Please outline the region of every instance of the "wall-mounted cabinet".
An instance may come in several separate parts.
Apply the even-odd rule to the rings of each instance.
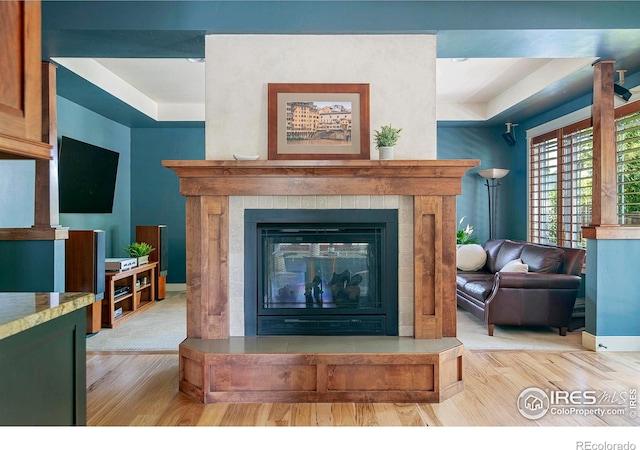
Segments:
[[[0,159],[52,159],[50,144],[42,142],[41,28],[41,1],[0,1],[0,78],[2,85],[0,92]]]

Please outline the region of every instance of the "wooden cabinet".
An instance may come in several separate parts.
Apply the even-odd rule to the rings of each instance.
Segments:
[[[59,426],[86,425],[86,349],[85,316],[84,307],[50,320],[43,319],[41,323],[16,334],[0,340],[0,426]],[[11,302],[11,293],[0,293],[0,300],[5,306]],[[46,309],[41,313],[45,317],[52,314]]]
[[[155,304],[155,281],[157,266],[156,261],[148,264],[121,272],[107,272],[105,276],[105,297],[102,302],[102,327],[112,328],[120,324],[130,317],[147,309]]]
[[[41,2],[35,1],[0,1],[0,159],[52,159],[50,145],[42,142],[41,28]]]

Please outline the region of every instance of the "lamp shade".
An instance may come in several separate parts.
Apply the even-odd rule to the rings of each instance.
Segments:
[[[508,169],[490,168],[491,169],[487,169],[479,170],[478,173],[481,177],[488,179],[498,179],[502,178],[508,174],[509,170]]]

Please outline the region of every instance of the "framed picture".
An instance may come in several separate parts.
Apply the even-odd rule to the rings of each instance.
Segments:
[[[292,84],[270,83],[268,87],[268,160],[291,160],[370,159],[369,112],[369,84]]]

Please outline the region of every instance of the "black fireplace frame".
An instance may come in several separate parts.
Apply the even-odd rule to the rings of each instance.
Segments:
[[[245,336],[259,336],[258,328],[259,288],[259,264],[260,226],[264,225],[272,227],[282,226],[288,228],[297,224],[302,226],[315,224],[343,226],[368,226],[381,228],[383,236],[380,259],[384,261],[384,267],[381,271],[380,291],[385,301],[383,310],[374,316],[360,315],[363,322],[370,320],[382,324],[383,331],[374,334],[393,336],[398,336],[398,209],[244,209],[244,310]],[[321,335],[334,333],[322,332],[305,334]],[[370,335],[369,330],[360,334]],[[353,336],[361,333],[346,333]],[[339,315],[332,318],[339,321]]]

